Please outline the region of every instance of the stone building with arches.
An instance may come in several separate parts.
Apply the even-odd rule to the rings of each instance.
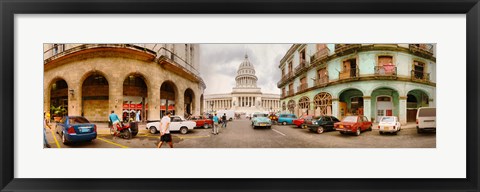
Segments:
[[[260,87],[257,87],[257,80],[258,80],[254,66],[249,60],[247,55],[245,55],[244,61],[240,64],[235,78],[236,84],[231,93],[211,94],[205,95],[205,111],[232,110],[239,113],[269,112],[276,112],[280,110],[280,94],[274,94],[262,93]]]
[[[132,117],[132,113],[140,112],[141,120],[159,120],[166,110],[171,111],[178,115],[191,114],[199,114],[203,109],[203,93],[206,86],[198,72],[199,64],[199,46],[195,44],[44,44],[44,110],[53,113],[52,108],[62,107],[66,109],[65,115],[81,115],[94,122],[103,122],[108,121],[108,116],[112,110],[122,119]]]
[[[294,44],[287,52],[280,62],[279,67],[283,74],[277,85],[282,90],[281,101],[282,111],[293,113],[300,116],[305,114],[318,115],[331,115],[341,118],[350,114],[361,114],[374,121],[378,121],[383,116],[391,115],[399,117],[402,124],[415,121],[416,110],[420,107],[436,107],[436,44]]]

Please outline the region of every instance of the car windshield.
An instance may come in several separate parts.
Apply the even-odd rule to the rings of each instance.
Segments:
[[[381,122],[392,123],[390,122],[395,122],[395,118],[393,117],[383,117],[381,120]]]
[[[82,117],[70,117],[69,120],[69,124],[78,124],[85,123],[89,123],[89,122],[86,118]]]
[[[253,117],[268,117],[268,115],[266,114],[254,114]]]
[[[343,122],[357,122],[357,117],[355,116],[349,116],[345,117],[342,121]]]
[[[418,116],[421,117],[435,117],[436,115],[436,108],[421,108]]]

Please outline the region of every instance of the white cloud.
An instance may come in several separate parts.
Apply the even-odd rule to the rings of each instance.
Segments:
[[[202,77],[207,85],[206,94],[225,93],[230,93],[235,85],[235,80],[236,72],[239,66],[244,59],[245,52],[247,53],[250,61],[254,66],[258,79],[257,86],[261,88],[263,93],[275,93],[279,94],[280,92],[276,85],[280,78],[281,73],[278,67],[280,59],[281,59],[291,46],[291,44],[200,44],[200,72]]]

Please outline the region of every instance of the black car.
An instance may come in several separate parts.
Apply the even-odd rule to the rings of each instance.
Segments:
[[[311,124],[307,124],[309,130],[320,134],[324,132],[324,131],[328,131],[335,130],[334,125],[334,123],[339,122],[341,121],[336,118],[337,117],[329,116],[318,116],[313,119]]]

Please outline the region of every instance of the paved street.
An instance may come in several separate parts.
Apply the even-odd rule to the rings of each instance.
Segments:
[[[363,132],[360,136],[348,135],[342,135],[338,132],[334,131],[321,134],[311,132],[307,129],[296,128],[294,125],[275,125],[270,129],[261,128],[253,129],[250,125],[250,120],[244,119],[229,122],[228,127],[220,129],[220,134],[216,135],[211,134],[212,129],[206,129],[200,128],[183,135],[177,132],[172,133],[174,143],[174,147],[179,148],[436,148],[436,133],[429,133],[417,134],[414,123],[406,126],[396,135],[380,135],[377,130]],[[105,128],[99,128],[99,134],[97,139],[91,142],[72,144],[67,146],[62,144],[60,136],[47,130],[47,139],[52,148],[150,148],[157,147],[159,134],[151,134],[146,131],[143,126],[140,126],[140,131],[137,136],[132,139],[128,140],[117,138],[114,140]],[[162,147],[169,147],[165,143]]]

